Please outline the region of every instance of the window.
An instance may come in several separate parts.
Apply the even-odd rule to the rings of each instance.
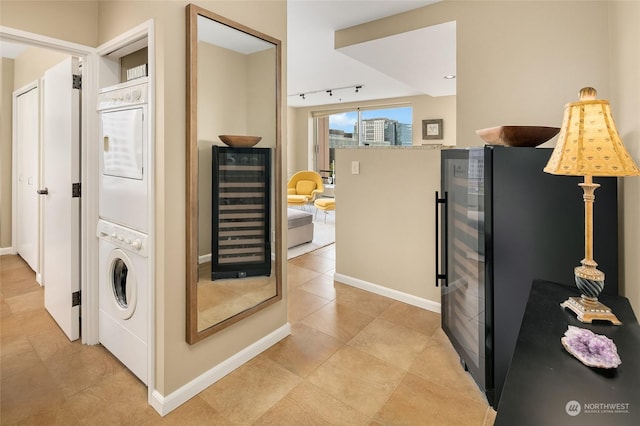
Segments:
[[[350,110],[327,114],[318,114],[315,119],[316,132],[316,169],[325,177],[331,176],[335,148],[358,146],[412,146],[412,107],[408,106],[383,108]]]

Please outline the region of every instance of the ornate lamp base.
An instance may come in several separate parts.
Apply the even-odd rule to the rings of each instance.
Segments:
[[[591,299],[583,297],[571,297],[559,305],[565,308],[567,308],[574,312],[579,320],[584,323],[590,323],[594,320],[603,320],[611,322],[614,325],[622,325],[621,321],[612,313],[611,309],[601,303],[596,299]]]
[[[593,182],[591,175],[584,175],[584,182],[579,184],[584,193],[583,198],[585,206],[585,257],[581,262],[581,266],[574,268],[574,274],[576,286],[581,293],[581,297],[571,297],[560,305],[564,308],[568,308],[576,314],[578,319],[584,323],[591,323],[594,319],[608,321],[615,325],[622,324],[609,308],[598,301],[598,297],[604,288],[605,274],[597,268],[597,264],[593,258],[593,204],[595,199],[594,192],[600,185]]]

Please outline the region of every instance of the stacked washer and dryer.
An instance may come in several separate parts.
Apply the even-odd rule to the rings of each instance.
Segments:
[[[148,357],[150,294],[148,245],[150,192],[149,163],[150,144],[148,134],[148,78],[142,78],[101,89],[98,96],[98,108],[101,130],[99,200],[99,218],[97,228],[97,235],[99,239],[99,341],[143,382],[147,385],[149,372]]]

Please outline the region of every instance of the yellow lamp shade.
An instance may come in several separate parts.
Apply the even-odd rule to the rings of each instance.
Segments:
[[[611,112],[608,100],[580,100],[582,101],[566,104],[563,122],[556,146],[544,170],[548,173],[559,175],[588,176],[635,176],[640,175],[640,170],[626,149],[617,131]]]

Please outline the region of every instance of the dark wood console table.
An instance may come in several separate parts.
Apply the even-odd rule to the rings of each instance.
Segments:
[[[560,307],[560,303],[570,296],[580,296],[576,288],[544,281],[536,280],[532,286],[512,359],[498,407],[495,425],[533,425],[538,426],[567,425],[640,425],[640,327],[627,298],[617,296],[601,296],[600,301],[612,309],[623,324],[617,327],[604,322],[584,324],[577,320],[573,313]],[[604,335],[615,341],[622,363],[617,369],[608,370],[587,367],[565,350],[560,340],[569,325],[589,329],[595,333]]]

